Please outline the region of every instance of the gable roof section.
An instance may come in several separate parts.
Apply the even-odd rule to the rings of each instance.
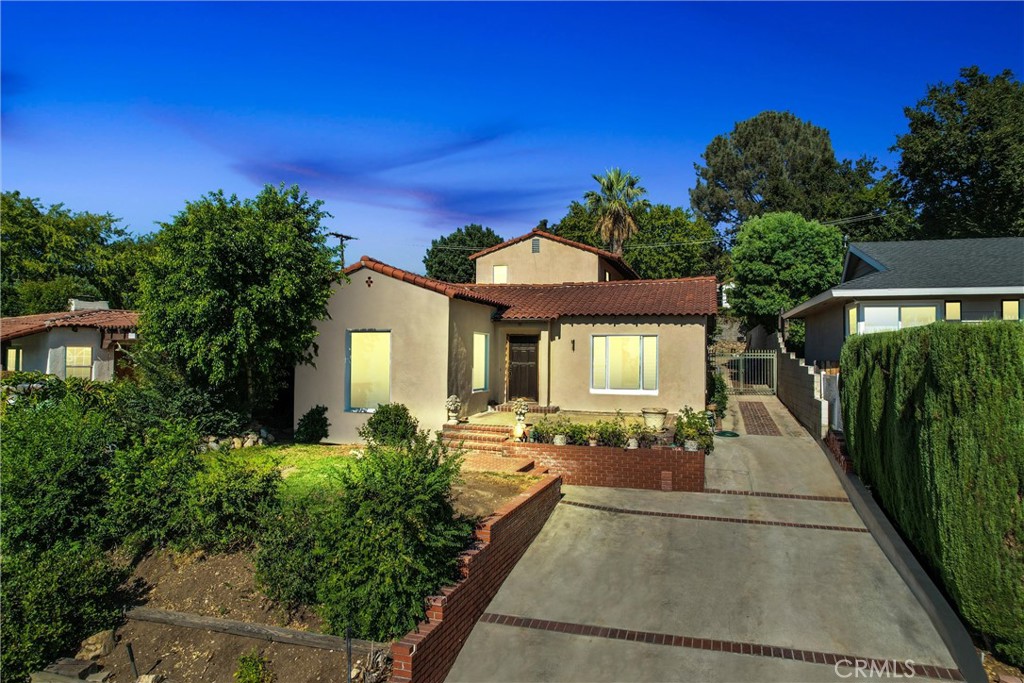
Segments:
[[[101,329],[135,329],[138,324],[138,312],[120,309],[87,309],[76,311],[69,311],[2,318],[0,322],[0,340],[5,341],[46,331],[55,327],[85,327]]]
[[[850,254],[856,255],[860,252],[862,259],[872,265],[879,264],[882,268],[842,283],[835,290],[930,288],[993,287],[1024,286],[1024,237],[1009,237],[914,241],[868,242],[850,243]]]
[[[617,254],[588,245],[561,237],[545,231],[534,228],[531,232],[511,239],[475,253],[469,256],[470,261],[480,257],[535,237],[541,237],[568,246],[592,253],[609,262],[626,277],[633,279],[639,279],[639,275]]]
[[[351,275],[362,268],[447,296],[490,306],[498,309],[494,318],[502,320],[550,320],[572,316],[659,316],[712,315],[717,313],[716,279],[712,277],[658,280],[628,280],[624,281],[520,285],[478,285],[446,283],[399,269],[364,255],[360,261],[346,268],[344,273]]]

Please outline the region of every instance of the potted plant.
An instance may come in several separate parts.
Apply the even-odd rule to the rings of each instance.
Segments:
[[[636,449],[640,447],[642,443],[648,441],[654,432],[643,422],[633,422],[627,428],[627,449]]]
[[[641,411],[645,425],[655,433],[661,431],[664,427],[665,422],[668,410],[664,408],[642,408]]]
[[[553,440],[553,444],[557,446],[563,446],[568,444],[568,436],[571,426],[568,420],[563,417],[559,417],[553,424],[554,435]]]
[[[714,432],[705,414],[697,412],[686,406],[677,414],[676,423],[676,443],[682,442],[684,449],[688,451],[695,451],[702,450],[707,454],[712,453],[714,446]]]
[[[596,447],[598,444],[600,435],[597,427],[593,425],[589,427],[586,435],[589,443],[589,447]]]
[[[448,424],[457,424],[459,413],[461,409],[461,401],[457,394],[451,394],[446,400],[446,406],[448,417]]]
[[[526,399],[520,397],[515,399],[512,406],[517,422],[524,422],[527,414],[529,411],[529,405]]]

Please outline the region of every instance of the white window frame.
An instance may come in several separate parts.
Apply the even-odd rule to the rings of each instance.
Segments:
[[[351,407],[351,340],[353,333],[388,333],[389,349],[388,403],[392,402],[393,374],[393,331],[389,329],[367,329],[361,328],[346,330],[345,357],[345,383],[344,387],[345,399],[345,413],[354,413],[371,414],[376,412],[376,408]]]
[[[506,264],[496,264],[492,266],[492,284],[508,284],[509,280],[509,266]],[[504,282],[498,282],[496,276],[496,270],[499,268],[504,268],[505,277]]]
[[[935,321],[945,320],[945,300],[878,300],[876,301],[861,301],[846,307],[846,318],[844,325],[847,329],[846,337],[850,337],[848,308],[857,307],[857,323],[856,334],[871,334],[864,331],[864,306],[875,307],[897,308],[897,330],[908,329],[902,326],[902,307],[922,306],[933,306],[936,310]]]
[[[91,380],[94,378],[93,368],[95,361],[95,356],[93,348],[90,346],[65,346],[64,349],[65,353],[64,358],[64,379],[69,379],[68,368],[78,368],[83,369],[88,367],[89,373],[88,378],[80,378]],[[68,362],[68,355],[69,349],[87,349],[89,352],[89,362],[88,366],[82,365],[70,365]]]
[[[490,387],[490,333],[485,333],[475,332],[473,335],[473,366],[471,369],[471,385],[476,384],[472,381],[477,359],[475,355],[476,345],[476,337],[480,336],[484,337],[484,357],[483,361],[484,373],[484,383],[483,387],[470,386],[473,393],[481,393],[488,392]]]
[[[619,333],[621,334],[591,334],[590,339],[590,353],[589,386],[591,394],[622,395],[647,395],[651,396],[658,395],[660,388],[660,335],[639,333],[633,334]],[[610,364],[608,360],[608,344],[607,339],[611,337],[640,337],[640,362],[639,367],[641,389],[609,389],[610,379]],[[643,389],[644,349],[643,341],[644,337],[653,337],[655,340],[655,389]],[[594,343],[597,338],[605,339],[605,368],[604,389],[598,389],[594,387]]]

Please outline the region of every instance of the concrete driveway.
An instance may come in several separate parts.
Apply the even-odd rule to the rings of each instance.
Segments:
[[[731,425],[742,437],[717,440],[715,454],[709,458],[708,485],[722,493],[678,493],[566,486],[564,499],[474,628],[447,680],[454,681],[840,681],[856,676],[855,666],[906,672],[905,661],[912,660],[915,676],[947,680],[958,677],[955,663],[920,605],[865,528],[819,448],[774,398],[759,399],[781,436],[749,436],[738,412]]]

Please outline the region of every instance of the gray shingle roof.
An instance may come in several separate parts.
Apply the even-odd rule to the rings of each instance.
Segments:
[[[851,247],[861,251],[871,259],[885,266],[885,270],[870,273],[843,283],[834,288],[837,294],[845,290],[919,288],[993,287],[1024,286],[1024,237],[1008,237],[917,241],[863,242],[852,243]]]

